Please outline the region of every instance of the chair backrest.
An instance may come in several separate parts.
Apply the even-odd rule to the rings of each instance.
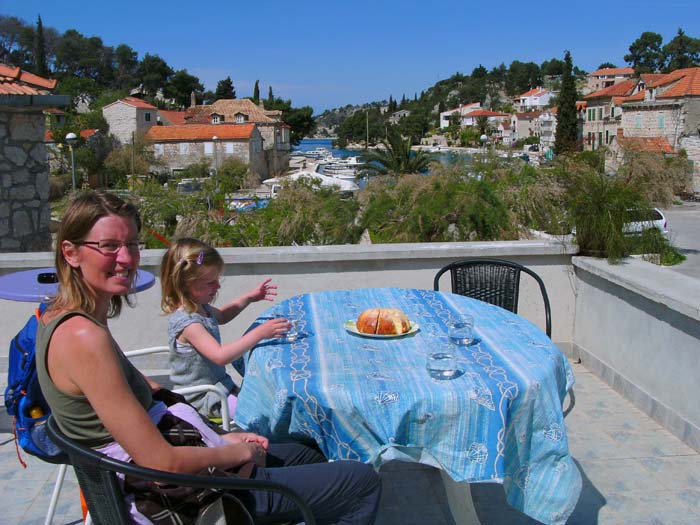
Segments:
[[[543,298],[546,320],[546,333],[551,339],[551,313],[549,299],[543,281],[535,272],[524,266],[514,262],[500,259],[474,258],[457,261],[449,264],[438,271],[434,279],[434,290],[439,291],[439,281],[442,275],[449,271],[451,276],[452,292],[499,306],[517,314],[521,271],[533,277],[538,284]]]
[[[121,525],[132,522],[124,503],[122,488],[116,474],[120,473],[134,478],[165,483],[173,485],[215,489],[221,489],[226,491],[245,490],[272,491],[280,493],[291,499],[300,508],[303,520],[308,525],[315,525],[315,520],[307,503],[292,489],[271,481],[251,479],[216,477],[171,473],[143,467],[114,459],[94,450],[76,443],[61,432],[52,415],[47,422],[47,432],[50,437],[68,456],[86,500],[94,525]]]

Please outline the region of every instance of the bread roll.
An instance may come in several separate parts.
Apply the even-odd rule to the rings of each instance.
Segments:
[[[362,333],[380,335],[398,335],[406,333],[410,330],[410,322],[407,317],[400,309],[394,308],[372,308],[364,311],[359,315],[356,324],[357,330]]]

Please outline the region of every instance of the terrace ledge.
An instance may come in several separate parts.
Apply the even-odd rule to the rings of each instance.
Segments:
[[[635,258],[628,258],[617,264],[609,264],[607,260],[588,257],[576,256],[571,258],[574,266],[631,291],[649,300],[667,307],[695,320],[700,321],[700,280],[691,278],[663,267]]]

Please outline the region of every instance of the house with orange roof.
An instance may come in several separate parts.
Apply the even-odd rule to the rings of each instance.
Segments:
[[[196,124],[223,125],[253,123],[258,129],[263,141],[263,148],[268,166],[267,170],[270,175],[284,173],[288,167],[289,153],[291,149],[290,136],[290,127],[282,121],[282,112],[278,110],[266,110],[262,99],[259,105],[248,99],[220,99],[209,105],[197,105],[193,104],[186,110],[185,121],[187,125]]]
[[[462,116],[462,127],[471,127],[477,125],[477,119],[481,117],[486,117],[491,127],[493,128],[497,127],[500,122],[510,119],[510,114],[504,113],[481,109],[477,109],[469,112]]]
[[[543,87],[538,87],[529,90],[515,98],[514,102],[518,112],[525,112],[542,110],[548,106],[554,94]]]
[[[51,236],[49,231],[50,211],[48,200],[49,189],[48,180],[49,173],[44,142],[45,117],[44,112],[49,108],[67,107],[71,97],[51,94],[56,85],[56,80],[44,78],[15,67],[0,64],[0,136],[4,137],[0,143],[0,227],[0,252],[48,251],[51,246]]]
[[[474,103],[464,104],[459,107],[440,112],[439,116],[440,128],[443,129],[449,127],[452,115],[456,113],[460,115],[460,122],[462,117],[468,113],[475,110],[481,109],[481,102],[472,102]]]
[[[622,101],[638,92],[639,79],[627,79],[586,95],[584,98],[586,102],[586,110],[583,125],[583,144],[584,150],[591,151],[609,145],[613,137],[617,136],[617,131],[622,125]]]
[[[183,170],[188,166],[203,161],[208,162],[214,172],[226,158],[235,157],[249,164],[250,171],[262,179],[267,178],[269,174],[265,153],[263,149],[263,139],[256,124],[252,123],[234,124],[187,124],[168,126],[151,126],[144,136],[152,143],[154,155],[172,175]]]
[[[694,180],[696,191],[700,191],[700,67],[678,69],[667,74],[648,76],[643,89],[622,101],[622,126],[624,138],[664,138],[675,152],[685,150],[689,159],[693,164]]]
[[[150,128],[156,124],[158,112],[158,108],[141,99],[129,96],[102,107],[102,113],[109,126],[109,132],[122,144],[131,144],[135,136],[145,134]]]
[[[165,110],[159,109],[158,114],[156,118],[156,125],[165,125],[169,126],[176,125],[181,125],[186,123],[187,111],[171,110]]]
[[[511,128],[513,131],[513,142],[533,136],[539,136],[538,119],[542,112],[540,111],[532,111],[528,112],[517,112],[511,115],[510,116]]]
[[[587,75],[587,83],[584,89],[584,94],[587,94],[604,89],[618,83],[634,78],[635,76],[634,68],[630,67],[625,67],[621,68],[604,68],[595,70]]]

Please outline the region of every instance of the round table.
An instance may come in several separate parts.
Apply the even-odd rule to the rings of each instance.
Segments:
[[[47,267],[16,272],[0,276],[0,299],[4,299],[25,302],[48,302],[56,292],[58,285],[55,281],[55,268]],[[139,292],[151,288],[155,283],[155,276],[150,272],[138,269],[132,292]]]

